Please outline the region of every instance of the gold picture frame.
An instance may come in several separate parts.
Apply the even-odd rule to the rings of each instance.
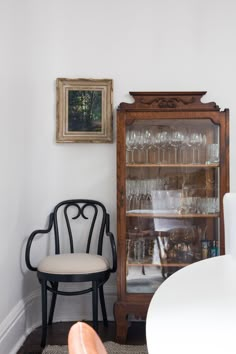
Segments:
[[[57,96],[56,142],[61,143],[111,143],[113,139],[112,112],[112,105],[113,83],[111,79],[79,79],[57,78],[56,82]]]

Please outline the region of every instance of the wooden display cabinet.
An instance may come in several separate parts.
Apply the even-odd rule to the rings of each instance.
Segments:
[[[148,307],[153,294],[166,278],[183,267],[205,258],[225,253],[222,199],[225,193],[229,191],[229,109],[221,111],[215,103],[202,103],[201,99],[205,92],[130,92],[134,99],[134,103],[120,103],[117,113],[117,193],[118,212],[117,225],[118,269],[117,276],[118,298],[114,308],[118,342],[125,342],[128,328],[128,321],[137,318],[145,319]]]

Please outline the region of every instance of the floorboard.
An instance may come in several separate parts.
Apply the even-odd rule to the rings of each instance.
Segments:
[[[70,328],[75,322],[59,322],[55,323],[48,327],[48,331],[47,344],[54,345],[66,345],[67,341],[68,333]],[[41,331],[41,327],[36,329],[28,336],[23,345],[17,353],[18,354],[42,354],[42,348],[40,347]],[[146,344],[145,333],[145,322],[141,321],[139,322],[132,322],[129,327],[128,331],[127,340],[127,344]],[[115,323],[110,321],[107,328],[104,327],[102,321],[99,325],[99,329],[98,331],[100,338],[101,336],[102,341],[115,341]]]

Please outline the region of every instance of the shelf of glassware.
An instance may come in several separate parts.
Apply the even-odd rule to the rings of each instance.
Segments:
[[[162,263],[158,262],[160,263],[127,263],[128,267],[138,267],[136,266],[143,267],[177,267],[181,268],[186,266],[190,264],[191,263]]]
[[[202,168],[215,168],[220,167],[220,165],[219,163],[203,164],[166,164],[154,164],[144,163],[140,164],[134,163],[125,164],[127,168],[141,168],[146,167],[151,168],[164,167],[183,168],[190,168],[188,167],[197,168],[195,167]]]
[[[151,210],[149,211],[141,212],[138,210],[135,210],[131,211],[127,211],[126,214],[127,217],[132,217],[151,218],[163,218],[167,219],[168,218],[172,219],[175,218],[180,218],[182,219],[187,218],[216,218],[220,217],[220,213],[202,214],[189,214],[169,213],[165,213],[167,214],[161,213],[157,213]]]

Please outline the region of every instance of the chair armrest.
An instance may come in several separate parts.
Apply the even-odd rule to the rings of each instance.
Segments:
[[[30,271],[37,271],[37,267],[33,267],[31,264],[30,259],[30,254],[31,246],[35,236],[38,234],[45,234],[50,232],[52,228],[54,219],[54,216],[52,212],[49,216],[49,224],[47,229],[40,230],[36,230],[32,232],[27,241],[25,255],[25,259],[26,265]]]
[[[113,262],[113,265],[111,269],[111,273],[116,272],[117,268],[117,257],[116,246],[114,236],[112,232],[110,232],[110,218],[109,214],[106,214],[106,235],[109,237],[111,246]]]

